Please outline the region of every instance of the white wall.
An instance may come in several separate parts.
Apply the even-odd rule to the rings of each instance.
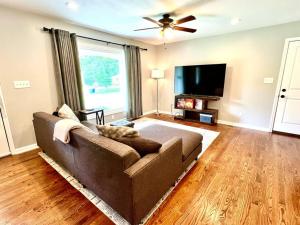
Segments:
[[[167,49],[163,46],[159,46],[157,50],[159,66],[158,67],[166,70],[166,79],[161,81],[160,94],[160,110],[170,112],[174,99],[174,66],[179,65],[208,64],[213,63],[227,63],[227,72],[226,76],[224,96],[221,101],[211,104],[210,107],[219,109],[219,119],[228,122],[261,129],[268,129],[272,108],[280,65],[285,38],[300,36],[300,22],[281,25],[229,34],[207,38],[202,38],[169,44],[166,45]],[[274,77],[274,84],[263,84],[263,77]]]
[[[141,51],[142,62],[143,86],[143,105],[144,111],[149,111],[153,109],[153,105],[152,92],[152,81],[149,77],[150,71],[155,65],[155,47],[93,30],[84,28],[66,23],[59,20],[10,9],[0,7],[0,83],[6,104],[8,116],[16,149],[17,148],[36,143],[32,122],[32,113],[39,111],[52,112],[57,106],[57,98],[54,71],[51,48],[50,35],[41,31],[42,26],[64,29],[83,35],[116,42],[139,45],[144,48],[148,48],[148,51]],[[29,80],[31,83],[31,88],[25,89],[14,89],[13,84],[13,80]]]

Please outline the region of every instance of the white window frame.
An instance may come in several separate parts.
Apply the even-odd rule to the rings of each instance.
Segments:
[[[120,82],[126,85],[121,85],[121,95],[124,96],[124,107],[122,108],[113,109],[109,110],[105,110],[105,116],[120,113],[126,112],[127,110],[127,90],[126,71],[125,58],[125,54],[123,48],[110,46],[104,46],[100,44],[91,43],[88,41],[84,41],[80,40],[78,42],[79,56],[86,53],[90,52],[97,53],[96,55],[113,58],[115,58],[119,59],[120,65],[119,63],[120,69],[120,74],[124,74],[121,76],[121,80]],[[91,119],[95,118],[95,115],[89,115],[87,119]],[[84,80],[82,76],[82,84],[80,85],[84,86]]]

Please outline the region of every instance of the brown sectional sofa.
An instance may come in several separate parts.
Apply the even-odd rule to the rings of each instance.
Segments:
[[[61,119],[46,113],[40,112],[34,114],[33,122],[38,146],[49,156],[68,171],[85,186],[96,194],[130,223],[136,225],[143,219],[161,198],[177,180],[187,167],[196,159],[202,148],[202,136],[196,133],[164,126],[158,125],[151,125],[140,130],[141,136],[150,139],[160,142],[162,146],[158,153],[148,154],[141,158],[139,154],[132,148],[126,145],[83,129],[75,129],[70,132],[71,140],[70,144],[65,144],[59,141],[53,141],[53,132],[55,123]]]

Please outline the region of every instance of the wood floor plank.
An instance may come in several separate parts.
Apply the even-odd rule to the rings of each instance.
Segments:
[[[192,225],[300,225],[300,139],[298,138],[222,125],[214,126],[204,125],[197,123],[181,121],[174,121],[183,124],[221,132],[219,136],[201,157],[196,165],[181,182],[149,221],[146,225],[179,225],[183,224]],[[97,224],[112,225],[113,223],[80,193],[75,189],[37,154],[38,150],[15,156],[10,156],[0,160],[0,224],[22,224],[26,225],[39,224]],[[165,115],[149,115],[149,117],[174,122],[172,117]]]

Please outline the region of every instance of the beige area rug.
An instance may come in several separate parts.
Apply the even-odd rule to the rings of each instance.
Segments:
[[[80,182],[70,175],[68,171],[59,166],[57,163],[44,153],[40,151],[39,155],[50,165],[62,176],[75,188],[80,192],[92,203],[103,213],[109,218],[117,225],[131,225],[127,221],[107,204],[97,196],[91,191],[81,185]],[[216,132],[207,130],[169,122],[147,118],[142,118],[135,121],[135,127],[138,129],[147,126],[155,124],[159,124],[176,128],[192,131],[203,135],[203,149],[201,153],[198,158],[204,153],[212,142],[216,139],[220,132]],[[140,223],[142,225],[146,223],[169,195],[186,174],[188,173],[191,168],[195,165],[196,161],[194,161],[180,177],[177,181],[175,186],[171,187],[164,196],[160,199],[156,205]]]

